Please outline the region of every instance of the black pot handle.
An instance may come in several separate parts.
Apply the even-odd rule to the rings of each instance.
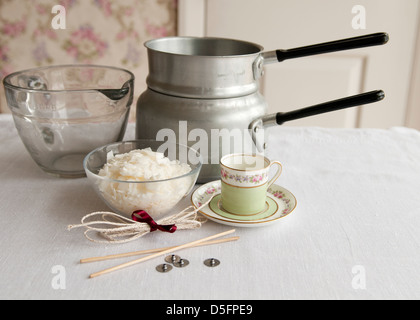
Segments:
[[[341,51],[386,44],[389,40],[389,35],[386,33],[375,33],[362,36],[339,40],[318,44],[302,47],[284,50],[280,49],[276,50],[276,54],[278,62],[280,62],[289,59],[302,57],[326,53]]]
[[[305,108],[283,113],[281,112],[267,115],[260,118],[256,119],[250,123],[249,128],[252,139],[259,152],[262,152],[265,148],[265,143],[258,137],[260,129],[261,129],[275,125],[280,125],[285,122],[307,117],[348,108],[372,103],[380,101],[385,98],[385,93],[381,90],[377,90],[348,97],[323,103]]]
[[[385,97],[385,93],[381,90],[377,90],[369,92],[344,98],[328,102],[323,103],[316,105],[284,113],[280,112],[276,114],[276,122],[279,126],[285,122],[307,117],[348,108],[376,102],[383,100]]]

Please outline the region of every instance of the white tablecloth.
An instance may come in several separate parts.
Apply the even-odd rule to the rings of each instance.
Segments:
[[[82,216],[94,211],[109,210],[96,195],[86,179],[67,180],[51,177],[40,170],[30,157],[19,138],[9,115],[0,115],[0,212],[1,216],[0,247],[0,299],[273,299],[420,299],[420,132],[405,128],[394,128],[389,130],[367,129],[336,129],[277,127],[270,129],[269,156],[284,163],[284,171],[278,183],[292,192],[297,197],[298,207],[294,212],[274,225],[261,228],[238,228],[236,232],[240,237],[239,242],[184,250],[178,253],[191,262],[185,269],[176,269],[166,274],[158,273],[154,268],[164,260],[159,258],[93,279],[88,279],[89,274],[134,258],[79,265],[80,258],[181,244],[231,229],[231,227],[208,221],[201,229],[192,231],[178,231],[173,234],[155,232],[135,242],[119,245],[103,245],[90,242],[84,238],[82,229],[67,231],[67,225],[79,223]],[[213,257],[222,262],[216,269],[203,266],[204,259]],[[130,124],[126,139],[134,137],[134,124]],[[176,209],[182,209],[190,204],[188,196]],[[57,276],[64,280],[57,285]]]

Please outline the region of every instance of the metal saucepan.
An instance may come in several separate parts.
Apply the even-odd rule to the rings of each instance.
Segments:
[[[148,41],[144,44],[148,50],[149,74],[147,78],[147,83],[149,88],[158,92],[180,97],[207,99],[229,98],[247,95],[258,91],[258,80],[263,74],[264,65],[289,59],[372,46],[382,45],[388,42],[389,38],[388,33],[375,33],[362,36],[339,40],[286,50],[282,49],[264,52],[264,48],[257,44],[239,40],[220,38],[174,37],[161,38]]]

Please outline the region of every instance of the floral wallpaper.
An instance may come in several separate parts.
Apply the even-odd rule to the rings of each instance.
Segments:
[[[1,79],[9,73],[38,66],[88,63],[121,67],[131,71],[136,75],[135,92],[135,100],[146,88],[145,80],[147,76],[147,52],[142,43],[150,39],[176,35],[177,18],[177,0],[18,0],[0,0],[0,75]],[[4,97],[3,85],[1,85],[0,96],[0,112],[9,112]],[[54,18],[58,19],[60,13],[63,19],[55,21],[61,23],[61,29],[52,23]],[[60,5],[66,10],[63,12],[53,11],[54,5]],[[133,104],[131,117],[133,121],[135,112],[135,105]]]

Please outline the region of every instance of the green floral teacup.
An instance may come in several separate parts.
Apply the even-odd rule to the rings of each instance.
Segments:
[[[276,161],[271,161],[267,158],[261,155],[233,154],[224,156],[220,161],[221,171],[221,200],[223,209],[230,213],[240,215],[254,215],[260,213],[265,209],[266,205],[267,190],[277,179],[280,175],[282,171],[282,166],[280,162]],[[277,165],[278,169],[273,178],[269,182],[269,171],[272,165]]]

